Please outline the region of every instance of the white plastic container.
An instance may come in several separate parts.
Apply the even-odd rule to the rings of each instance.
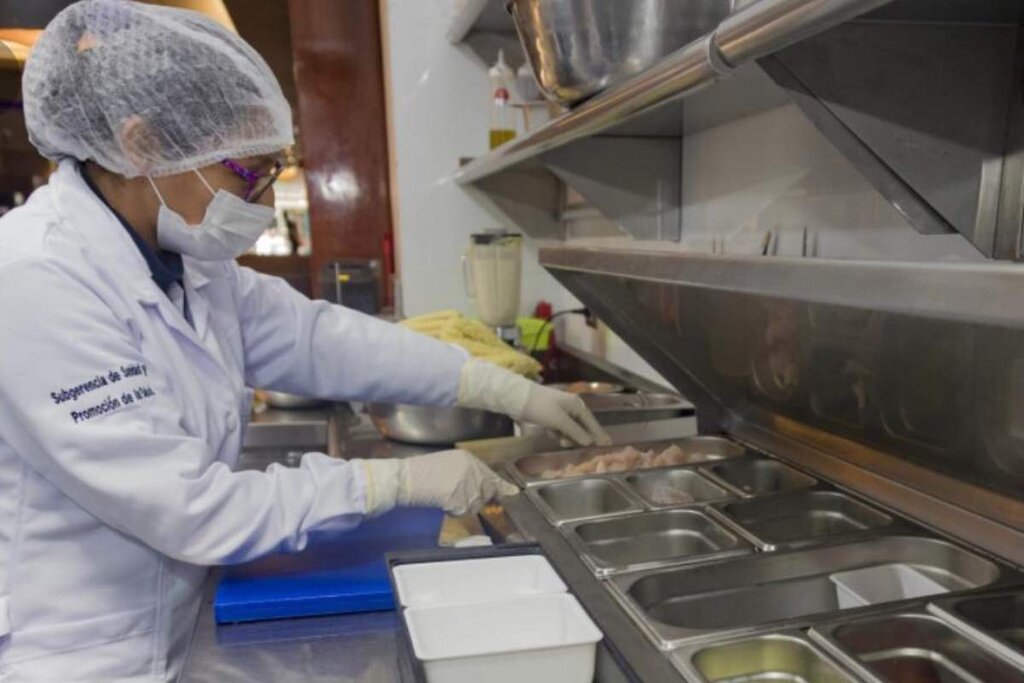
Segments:
[[[594,674],[597,643],[604,637],[572,595],[560,594],[465,605],[406,609],[404,613],[415,656],[422,661],[427,681],[432,683],[592,683]]]
[[[400,604],[404,607],[422,607],[476,603],[518,597],[564,593],[568,590],[545,557],[538,555],[517,556],[399,565],[393,571]]]
[[[840,609],[846,609],[934,595],[948,592],[950,590],[911,566],[904,564],[888,564],[829,575],[835,585]]]

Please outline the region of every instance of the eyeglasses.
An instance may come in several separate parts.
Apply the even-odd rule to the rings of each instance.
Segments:
[[[249,169],[232,159],[224,159],[221,164],[248,183],[246,194],[242,198],[249,203],[255,203],[273,185],[284,170],[284,164],[280,161],[276,161],[269,173],[258,173]]]

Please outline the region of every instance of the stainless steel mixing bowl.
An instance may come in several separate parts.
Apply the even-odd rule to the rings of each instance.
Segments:
[[[387,438],[407,443],[431,446],[450,446],[458,442],[509,436],[513,434],[513,421],[506,416],[480,410],[452,407],[406,405],[402,404],[371,403],[367,407],[367,411],[378,430]]]
[[[528,60],[541,89],[549,99],[567,105],[573,104],[646,69],[665,56],[713,30],[730,12],[733,0],[509,0],[507,4]]]

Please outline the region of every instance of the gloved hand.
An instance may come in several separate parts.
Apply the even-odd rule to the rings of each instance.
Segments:
[[[612,443],[607,434],[579,396],[541,386],[522,377],[482,360],[472,358],[462,369],[458,402],[460,406],[507,414],[515,419],[540,425],[549,428],[583,446],[595,444],[606,445]]]
[[[518,494],[519,488],[501,478],[475,457],[463,451],[454,450],[401,459],[371,460],[352,461],[364,468],[366,487],[366,513],[371,516],[379,515],[398,505],[407,506],[438,507],[453,515],[476,514],[486,503],[499,497]]]

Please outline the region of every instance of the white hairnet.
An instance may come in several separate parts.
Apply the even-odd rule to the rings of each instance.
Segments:
[[[208,17],[192,11],[119,0],[83,0],[66,8],[47,26],[31,52],[23,76],[23,103],[30,140],[46,158],[92,160],[109,170],[128,177],[143,175],[161,176],[190,170],[228,158],[241,158],[278,151],[293,143],[291,109],[267,64],[245,41]]]

